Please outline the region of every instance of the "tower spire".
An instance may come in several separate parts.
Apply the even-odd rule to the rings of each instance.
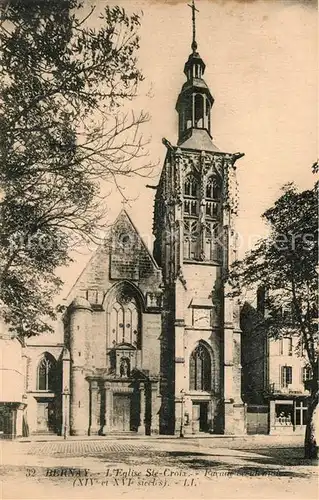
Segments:
[[[211,131],[211,122],[210,117],[211,111],[214,101],[209,89],[203,78],[205,70],[205,64],[197,51],[196,30],[196,12],[199,12],[195,5],[195,0],[190,0],[188,5],[192,10],[192,42],[191,46],[192,50],[184,66],[184,70],[187,80],[184,84],[178,97],[176,105],[176,109],[179,115],[179,133],[178,146],[187,143],[187,147],[191,147],[194,149],[201,148],[207,150],[216,149],[212,142]]]
[[[193,0],[191,6],[189,3],[188,5],[192,10],[192,23],[193,37],[191,46],[193,53],[195,53],[197,49],[196,34],[196,16],[195,12],[199,12],[197,8],[195,6],[195,1]]]

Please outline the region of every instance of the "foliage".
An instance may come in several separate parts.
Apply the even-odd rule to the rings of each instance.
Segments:
[[[143,77],[137,66],[136,53],[139,47],[138,30],[141,18],[136,14],[128,15],[119,7],[107,7],[90,27],[90,20],[95,13],[86,9],[79,0],[10,0],[2,9],[0,37],[0,283],[0,300],[4,306],[4,317],[18,335],[34,335],[49,329],[48,320],[56,315],[50,303],[62,283],[55,275],[56,268],[69,262],[68,249],[75,234],[95,239],[106,209],[100,186],[101,182],[111,182],[120,188],[119,177],[135,175],[148,176],[152,165],[144,161],[147,142],[138,130],[149,118],[143,111],[138,116],[123,113],[123,105],[136,96],[137,88]]]
[[[293,335],[298,337],[297,353],[305,351],[308,363],[312,370],[313,378],[307,382],[307,388],[310,392],[305,440],[305,458],[313,458],[317,457],[317,449],[314,414],[318,405],[319,392],[318,383],[318,226],[318,182],[313,189],[299,192],[293,184],[286,185],[283,189],[283,193],[273,206],[265,212],[263,216],[269,225],[270,233],[268,237],[260,240],[252,251],[240,262],[236,262],[230,278],[238,286],[237,293],[244,287],[258,286],[259,292],[259,297],[265,297],[262,307],[266,313],[262,325],[271,337],[278,337],[288,335]]]
[[[318,326],[316,321],[318,312],[317,293],[318,276],[317,272],[318,252],[318,242],[317,238],[318,226],[317,201],[317,189],[307,190],[299,193],[293,183],[283,187],[283,193],[272,208],[268,209],[263,215],[270,229],[269,236],[260,240],[252,251],[240,262],[236,262],[231,277],[240,288],[256,286],[266,292],[264,308],[267,312],[265,319],[270,335],[275,337],[294,332],[298,334],[307,354],[310,365],[314,367],[318,353]]]

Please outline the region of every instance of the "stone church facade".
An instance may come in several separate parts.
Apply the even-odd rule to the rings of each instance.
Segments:
[[[139,236],[137,231],[127,213],[124,209],[120,214],[104,244],[98,250],[71,292],[72,300],[64,316],[65,334],[65,342],[70,354],[70,363],[65,382],[70,394],[70,430],[73,435],[88,434],[106,434],[110,432],[123,432],[135,431],[141,434],[159,432],[160,393],[159,389],[160,373],[161,320],[162,304],[161,271]]]
[[[205,65],[197,51],[197,44],[193,39],[192,50],[184,69],[186,80],[178,97],[176,107],[179,119],[178,141],[176,147],[163,138],[167,151],[160,179],[156,190],[153,231],[155,238],[153,255],[146,247],[127,212],[123,209],[105,239],[75,283],[68,298],[57,343],[31,339],[22,347],[25,375],[23,424],[15,433],[51,432],[75,435],[106,435],[110,433],[131,432],[150,435],[155,433],[184,435],[205,432],[221,434],[241,434],[245,432],[245,408],[241,398],[241,338],[238,303],[232,296],[227,277],[229,267],[236,257],[235,221],[237,208],[236,162],[242,155],[222,152],[215,146],[211,134],[211,112],[214,100],[203,78]]]

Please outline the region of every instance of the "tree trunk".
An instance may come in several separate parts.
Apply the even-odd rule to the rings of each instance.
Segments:
[[[308,415],[306,429],[304,447],[305,454],[305,458],[310,459],[314,459],[318,458],[318,451],[317,438],[316,434],[318,431],[318,422],[316,422],[318,419],[317,412],[319,391],[317,386],[316,390],[312,391],[310,401],[308,407]]]

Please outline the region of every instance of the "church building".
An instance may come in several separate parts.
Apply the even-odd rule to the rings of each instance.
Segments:
[[[214,99],[204,79],[205,64],[198,52],[195,34],[195,9],[193,4],[193,39],[190,54],[184,68],[186,80],[178,96],[176,106],[179,121],[177,145],[173,145],[165,138],[166,155],[155,196],[153,230],[155,239],[153,253],[146,247],[127,211],[123,209],[105,238],[74,285],[68,297],[57,340],[31,338],[21,347],[25,377],[21,426],[15,426],[15,433],[56,433],[62,435],[103,435],[126,432],[150,435],[158,433],[184,436],[198,433],[245,434],[245,408],[241,398],[241,334],[239,322],[239,307],[227,279],[229,267],[236,258],[235,222],[237,209],[236,161],[244,155],[221,152],[212,140],[211,117]]]

